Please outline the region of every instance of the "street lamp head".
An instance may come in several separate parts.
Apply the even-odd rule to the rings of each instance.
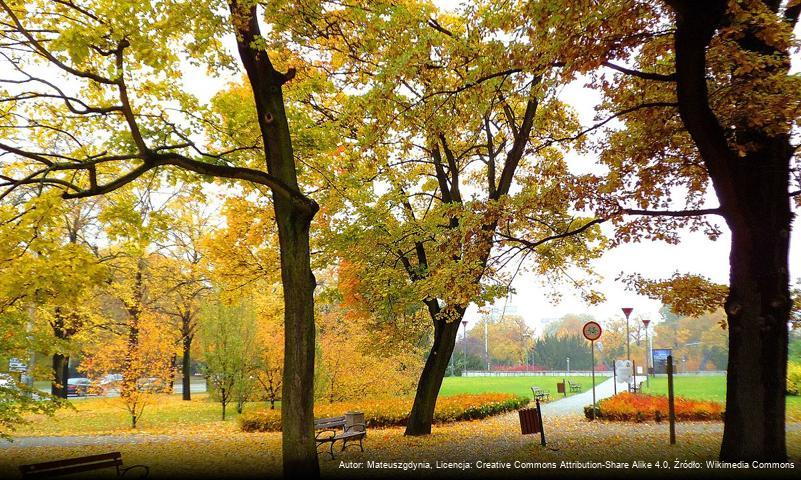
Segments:
[[[464,327],[466,327],[466,326],[468,322],[467,320],[464,320],[461,322]]]
[[[645,327],[646,328],[647,328],[650,322],[650,319],[642,319],[642,322]]]
[[[628,319],[633,310],[633,308],[629,307],[623,307],[622,310],[626,318]]]

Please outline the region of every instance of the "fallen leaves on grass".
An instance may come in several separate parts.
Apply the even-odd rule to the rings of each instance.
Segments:
[[[365,443],[365,452],[351,449],[343,453],[337,452],[337,460],[331,461],[321,456],[321,467],[324,477],[352,478],[355,471],[338,468],[340,460],[357,462],[374,461],[400,462],[443,461],[525,462],[669,460],[704,460],[717,458],[722,434],[722,424],[705,422],[681,422],[677,424],[678,444],[670,447],[667,424],[644,423],[590,422],[578,416],[544,418],[547,447],[539,446],[539,435],[521,436],[516,412],[480,420],[434,426],[431,436],[406,437],[402,428],[369,430]],[[120,451],[126,464],[145,464],[150,466],[153,477],[203,478],[277,475],[280,471],[281,433],[246,433],[233,431],[222,435],[206,432],[189,435],[157,436],[138,438],[131,443],[111,443],[107,446],[90,446],[6,447],[0,456],[0,473],[16,471],[17,465],[105,452],[111,449]],[[801,460],[801,428],[796,424],[788,425],[788,445],[790,460]],[[388,470],[358,470],[359,476],[387,477]],[[406,472],[413,476],[441,476],[442,471]],[[536,474],[537,469],[522,473]],[[390,472],[396,477],[400,472]]]

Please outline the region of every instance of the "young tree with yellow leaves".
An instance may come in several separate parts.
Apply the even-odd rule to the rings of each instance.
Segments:
[[[130,416],[131,428],[136,428],[143,417],[145,409],[156,401],[159,394],[169,393],[170,381],[174,374],[173,359],[175,339],[169,330],[163,328],[165,317],[148,311],[127,319],[127,332],[120,334],[109,331],[95,336],[94,341],[86,347],[81,368],[96,383],[105,376],[111,374],[119,374],[123,378],[115,384],[119,394],[119,400]]]
[[[199,331],[204,363],[205,374],[214,389],[213,393],[220,402],[222,409],[222,420],[225,420],[227,404],[236,400],[239,413],[255,382],[254,375],[256,368],[258,345],[256,341],[257,329],[255,311],[252,304],[242,301],[232,304],[223,303],[218,297],[209,301],[204,307],[201,314],[202,318]]]
[[[254,371],[255,378],[261,388],[265,398],[270,404],[270,409],[275,409],[275,403],[281,399],[281,390],[283,375],[283,345],[280,324],[275,316],[261,316],[265,313],[260,313],[260,319],[257,332],[258,356]]]
[[[205,258],[204,245],[213,228],[211,216],[208,212],[204,212],[193,196],[175,198],[164,207],[173,214],[169,227],[162,240],[157,242],[157,254],[152,256],[150,268],[154,277],[153,308],[157,311],[163,313],[177,323],[181,353],[182,393],[183,400],[191,401],[191,352],[199,321],[199,311],[203,300],[209,292],[212,286],[209,278],[208,263]]]

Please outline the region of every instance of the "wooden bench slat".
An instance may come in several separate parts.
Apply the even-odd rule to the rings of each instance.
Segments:
[[[319,424],[344,422],[346,417],[342,416],[340,417],[335,417],[316,419],[314,420],[315,425]]]
[[[20,469],[24,471],[36,471],[53,468],[97,462],[105,460],[113,460],[121,462],[121,453],[117,452],[113,452],[111,453],[101,454],[67,459],[20,466]]]
[[[84,472],[101,469],[121,466],[121,462],[113,460],[106,461],[71,466],[59,467],[44,469],[44,468],[23,472],[24,477],[28,478],[41,476],[46,477],[66,475],[76,473]]]

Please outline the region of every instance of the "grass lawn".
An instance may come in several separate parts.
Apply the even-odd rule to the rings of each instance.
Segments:
[[[445,377],[440,392],[444,396],[461,394],[496,393],[510,393],[524,396],[532,397],[531,387],[535,386],[550,391],[552,399],[557,399],[557,389],[556,384],[563,381],[563,377],[536,376],[519,377]],[[572,382],[581,384],[582,391],[586,391],[592,388],[592,377],[565,377]],[[606,380],[607,377],[596,376],[596,385]]]
[[[676,396],[681,396],[689,399],[706,400],[721,402],[725,402],[726,394],[726,377],[722,375],[718,376],[678,376],[674,377],[674,391]],[[648,380],[649,386],[643,384],[643,393],[659,395],[667,395],[668,391],[667,377],[653,377]]]
[[[221,421],[221,407],[219,403],[210,401],[207,394],[193,394],[191,401],[184,402],[179,395],[157,396],[151,404],[147,405],[140,419],[136,430],[130,429],[130,415],[119,397],[108,398],[88,397],[69,401],[74,408],[59,410],[52,418],[45,415],[28,415],[29,424],[18,427],[15,435],[20,436],[32,435],[36,436],[126,433],[138,432],[157,433],[167,433],[184,431],[188,428],[194,430],[237,429],[236,419],[238,415],[234,404],[229,404],[226,411],[226,421]],[[249,403],[246,408],[264,407],[265,403]]]
[[[725,403],[726,395],[726,376],[680,376],[674,377],[674,387],[675,395],[691,399],[715,401]],[[786,396],[787,421],[801,422],[801,396]],[[658,395],[668,395],[667,377],[649,378],[650,388],[643,384],[643,392]]]
[[[186,432],[200,433],[205,432],[238,432],[236,405],[228,405],[225,422],[221,420],[221,408],[219,403],[210,401],[207,394],[195,393],[189,402],[182,401],[180,395],[158,396],[146,407],[135,431],[130,428],[130,417],[120,398],[69,398],[72,409],[59,410],[54,417],[39,415],[27,416],[31,423],[18,427],[15,436],[53,436],[91,434],[95,435],[129,433],[168,434]],[[556,399],[556,383],[562,381],[562,377],[449,377],[444,380],[441,395],[446,396],[461,394],[498,393],[512,393],[532,398],[531,386],[536,385],[551,392],[552,397]],[[581,384],[584,391],[591,387],[591,377],[569,377],[571,381]],[[245,411],[257,408],[267,408],[267,403],[247,403]],[[600,383],[604,378],[599,377],[595,380]]]

